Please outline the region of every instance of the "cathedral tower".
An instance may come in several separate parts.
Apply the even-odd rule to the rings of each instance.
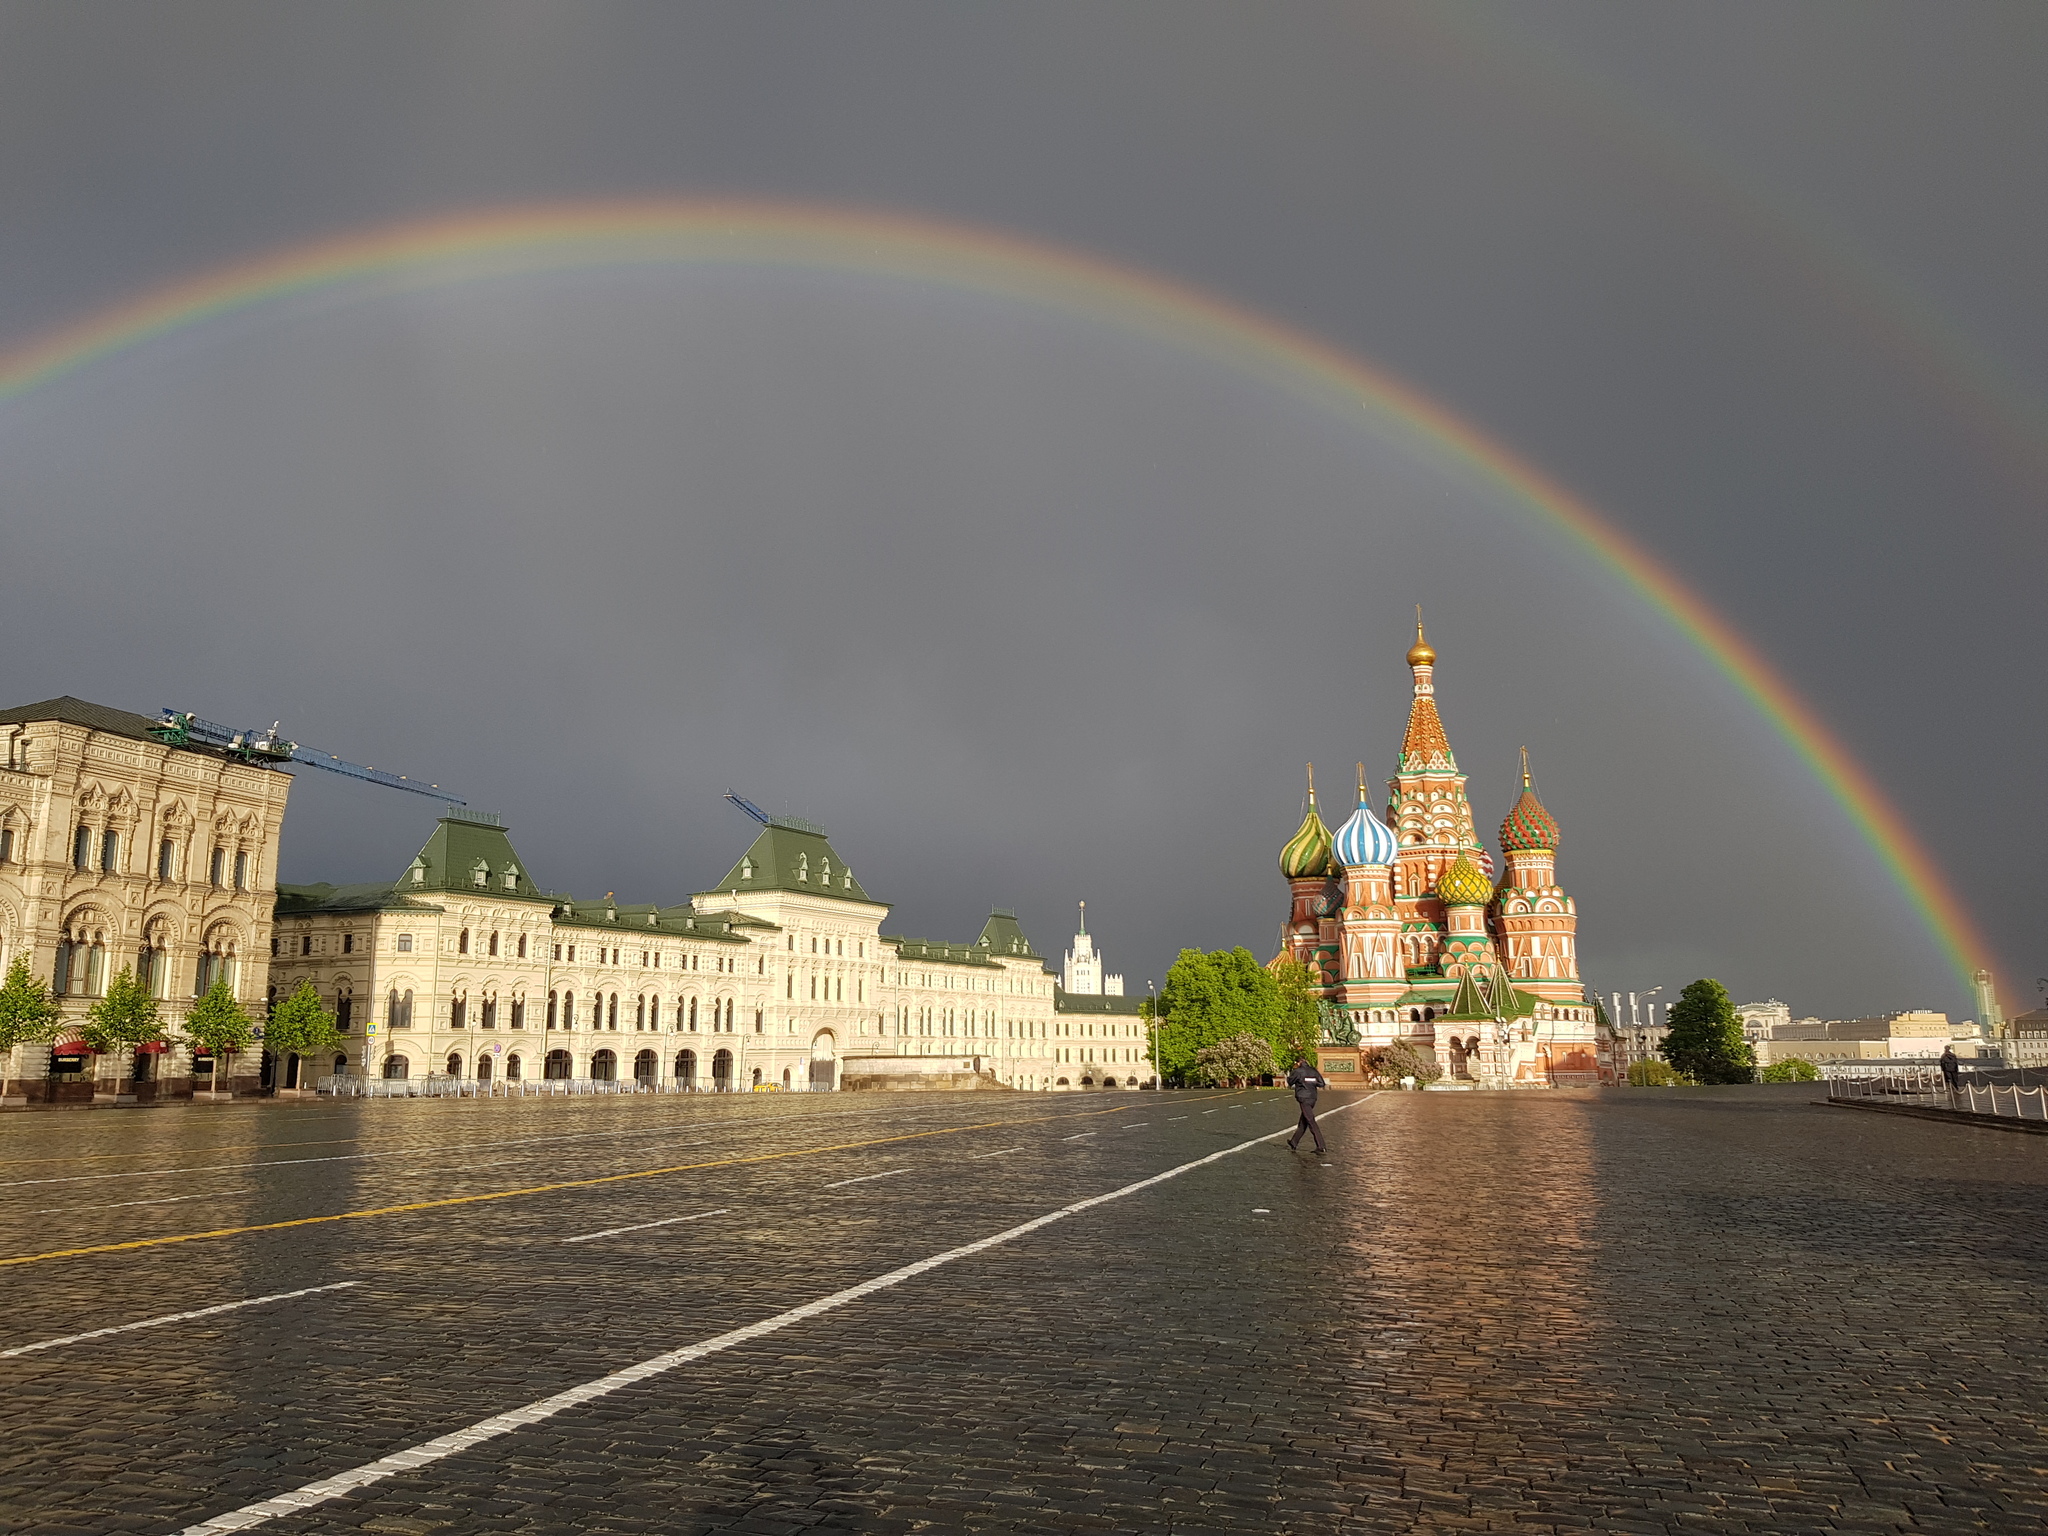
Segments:
[[[1408,989],[1400,947],[1401,920],[1393,899],[1392,866],[1397,846],[1392,832],[1375,815],[1369,805],[1363,766],[1359,764],[1357,808],[1334,837],[1334,856],[1343,876],[1340,940],[1342,986],[1340,999],[1363,1035],[1385,1034],[1392,1021],[1391,1008]]]
[[[1447,912],[1438,894],[1438,881],[1463,856],[1481,877],[1490,860],[1478,842],[1463,775],[1450,748],[1436,702],[1434,680],[1436,654],[1427,642],[1418,608],[1416,641],[1406,656],[1414,678],[1411,708],[1395,776],[1390,782],[1389,823],[1399,844],[1393,874],[1393,893],[1404,925],[1404,960],[1408,971],[1440,975]]]
[[[1326,990],[1335,980],[1335,903],[1332,892],[1333,863],[1331,834],[1319,815],[1311,763],[1308,768],[1307,804],[1301,825],[1282,850],[1279,868],[1289,881],[1292,903],[1282,953],[1309,967]]]
[[[1504,965],[1518,987],[1552,1001],[1576,1001],[1582,997],[1576,954],[1576,905],[1556,883],[1555,861],[1559,835],[1557,823],[1535,794],[1524,748],[1521,794],[1501,826],[1500,840],[1507,869],[1497,897]]]

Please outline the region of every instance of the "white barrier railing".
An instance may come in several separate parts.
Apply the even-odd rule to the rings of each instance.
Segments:
[[[652,1094],[698,1094],[743,1092],[734,1086],[699,1086],[673,1080],[640,1081],[636,1080],[553,1079],[477,1081],[436,1074],[421,1078],[383,1079],[339,1075],[320,1078],[315,1086],[319,1094],[335,1097],[384,1098],[458,1098],[503,1099]]]
[[[1938,1071],[1905,1071],[1880,1076],[1830,1080],[1829,1100],[1904,1102],[1923,1107],[2048,1122],[2048,1088],[1986,1083],[1960,1083],[1951,1090]]]

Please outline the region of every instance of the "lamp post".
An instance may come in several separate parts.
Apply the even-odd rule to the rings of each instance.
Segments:
[[[1159,1049],[1156,995],[1153,981],[1148,978],[1148,1032],[1151,1036],[1152,1058],[1155,1091],[1163,1090],[1163,1079],[1160,1072],[1159,1061]]]

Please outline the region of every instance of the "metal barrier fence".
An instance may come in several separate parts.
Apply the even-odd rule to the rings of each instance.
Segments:
[[[1827,1087],[1830,1101],[1867,1101],[1911,1104],[1918,1107],[2032,1120],[2048,1121],[2048,1088],[1963,1081],[1951,1091],[1938,1071],[1905,1071],[1878,1076],[1831,1079]]]
[[[480,1081],[433,1074],[420,1078],[386,1079],[337,1075],[320,1078],[315,1086],[318,1094],[335,1097],[382,1098],[497,1098],[502,1099],[646,1094],[708,1094],[747,1091],[735,1086],[695,1086],[671,1079],[646,1082],[634,1080],[554,1079]]]

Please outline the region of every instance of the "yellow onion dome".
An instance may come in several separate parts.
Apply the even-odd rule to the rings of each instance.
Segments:
[[[1422,620],[1418,611],[1415,644],[1407,651],[1406,659],[1409,666],[1433,665],[1436,659],[1436,654],[1425,638]]]
[[[1493,897],[1493,886],[1481,870],[1468,856],[1462,854],[1436,881],[1436,892],[1447,906],[1485,906]]]
[[[1311,792],[1307,809],[1300,827],[1283,849],[1280,858],[1281,873],[1289,879],[1328,876],[1331,872],[1332,835],[1323,822]]]

